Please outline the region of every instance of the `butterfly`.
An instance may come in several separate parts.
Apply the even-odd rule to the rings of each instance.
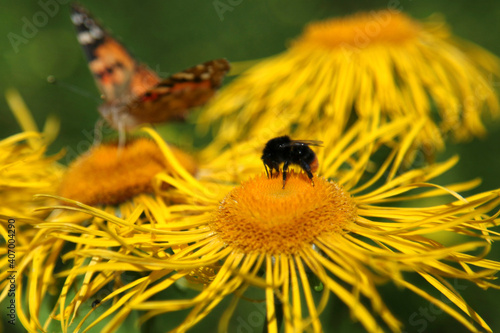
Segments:
[[[72,4],[71,19],[77,30],[77,38],[87,58],[89,67],[93,75],[104,100],[103,104],[99,106],[99,112],[112,128],[122,131],[129,131],[144,123],[158,123],[179,120],[184,120],[191,108],[203,105],[210,99],[221,85],[224,78],[230,67],[229,62],[224,59],[217,59],[200,64],[163,79],[145,65],[136,61],[124,47],[99,25],[86,9],[77,4]]]

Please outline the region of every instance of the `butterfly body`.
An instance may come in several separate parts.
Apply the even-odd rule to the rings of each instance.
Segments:
[[[77,31],[77,37],[89,62],[89,67],[94,76],[97,85],[105,102],[98,108],[101,114],[114,129],[129,131],[142,124],[149,123],[158,123],[185,119],[190,109],[205,104],[215,93],[216,89],[220,87],[224,78],[230,67],[226,59],[218,59],[206,62],[190,68],[166,78],[162,79],[153,71],[146,66],[137,62],[122,45],[109,35],[90,15],[85,9],[78,5],[73,5],[71,17]]]

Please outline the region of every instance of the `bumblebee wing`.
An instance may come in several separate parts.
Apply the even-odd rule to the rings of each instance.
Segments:
[[[305,145],[312,146],[322,146],[323,142],[322,141],[314,140],[292,140],[288,143],[283,144],[283,147],[292,146],[301,146]]]

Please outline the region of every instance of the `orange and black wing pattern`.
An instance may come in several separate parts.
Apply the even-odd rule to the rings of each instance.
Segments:
[[[191,108],[203,105],[210,99],[221,85],[223,79],[230,68],[228,60],[222,59],[212,60],[177,73],[166,79],[160,79],[157,74],[146,66],[137,62],[130,54],[125,47],[113,38],[90,14],[86,9],[76,3],[72,8],[71,18],[76,28],[78,40],[82,47],[87,58],[90,70],[103,97],[104,103],[98,108],[101,114],[113,128],[129,130],[146,123],[157,123],[176,120],[183,120]]]

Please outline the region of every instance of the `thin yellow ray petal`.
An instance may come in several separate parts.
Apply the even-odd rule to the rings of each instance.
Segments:
[[[202,187],[196,179],[192,177],[190,173],[185,170],[185,169],[175,157],[163,139],[152,129],[144,126],[141,130],[153,138],[160,148],[167,160],[176,172],[184,179],[203,193],[204,193],[209,197],[212,195],[203,187]]]
[[[302,259],[311,270],[318,278],[324,285],[323,280],[328,280],[330,279],[327,275],[324,269],[318,261],[314,260],[317,254],[312,248],[304,248],[301,257]],[[323,288],[321,300],[316,308],[318,313],[321,314],[326,307],[329,299],[330,293],[327,289]]]
[[[309,311],[309,318],[312,322],[314,332],[322,332],[322,328],[319,319],[319,314],[313,300],[311,292],[311,286],[310,286],[302,263],[300,257],[296,262],[297,267],[303,288],[306,301],[307,307]]]
[[[471,318],[478,323],[484,328],[491,331],[491,329],[486,323],[472,308],[468,306],[465,302],[460,296],[456,294],[456,291],[447,288],[436,279],[429,274],[421,273],[420,275],[425,279],[441,293],[445,296]]]
[[[6,99],[9,106],[17,120],[24,132],[39,132],[38,128],[32,116],[22,98],[18,91],[14,89],[8,89],[5,94]],[[29,142],[32,147],[36,148],[40,147],[41,142],[29,139]]]
[[[240,298],[238,295],[233,295],[231,302],[227,308],[222,315],[220,321],[219,319],[218,328],[218,333],[224,333],[228,332],[229,322],[231,319],[239,302]]]
[[[10,146],[20,143],[21,141],[28,140],[34,141],[42,139],[41,138],[41,134],[37,132],[33,131],[23,131],[25,132],[18,133],[6,138],[1,140],[0,143],[0,147],[4,148]]]
[[[399,145],[398,149],[398,153],[392,165],[391,169],[387,178],[389,180],[393,179],[396,173],[401,167],[403,161],[408,152],[414,144],[415,140],[417,136],[421,131],[427,121],[428,120],[424,118],[416,121],[412,126],[409,132],[405,136]]]
[[[53,115],[49,115],[44,125],[43,131],[43,135],[45,142],[46,146],[52,143],[56,138],[60,130],[60,119],[57,117]]]
[[[292,296],[292,310],[293,326],[297,328],[302,328],[302,314],[301,310],[300,291],[300,287],[297,276],[296,271],[295,258],[289,258],[291,290]]]
[[[88,332],[96,325],[111,315],[114,311],[120,310],[111,320],[107,322],[106,326],[103,328],[101,332],[111,332],[117,329],[118,327],[130,312],[130,308],[126,305],[127,301],[140,291],[140,288],[136,288],[136,290],[131,291],[120,298],[117,302],[113,304],[103,313],[96,319],[91,322],[82,332]],[[80,329],[81,325],[83,325],[83,322],[81,322],[77,329]]]
[[[176,273],[164,280],[151,287],[130,301],[129,306],[134,307],[144,301],[163,290],[165,290],[172,285],[178,280],[183,277],[188,273],[183,272],[179,273]],[[155,279],[165,275],[169,272],[162,272],[160,276],[155,276]]]
[[[476,332],[476,329],[467,319],[450,307],[445,303],[435,298],[424,291],[420,289],[414,285],[402,279],[398,279],[397,283],[407,288],[416,294],[427,300],[436,306],[440,308],[454,318],[463,325],[471,332]],[[490,328],[488,326],[484,327],[488,332],[492,332]]]
[[[88,287],[89,284],[93,276],[93,272],[87,272],[84,276],[81,285],[82,285],[77,296],[75,304],[73,310],[73,315],[69,323],[70,326],[71,324],[77,315],[77,312],[82,302],[82,300],[87,293],[89,288]],[[92,266],[96,264],[99,260],[96,258],[92,258],[88,265],[88,266]]]
[[[286,274],[283,284],[282,291],[282,295],[281,303],[283,304],[284,326],[284,332],[293,332],[293,305],[290,301],[290,274]],[[289,272],[290,268],[289,264],[292,259],[289,257],[282,256],[280,260],[282,263],[283,269],[287,269],[287,272]]]
[[[275,306],[274,297],[275,299],[273,288],[265,288],[266,300],[266,304],[267,332],[278,332],[276,313]],[[266,257],[266,283],[269,285],[274,286],[274,281],[273,277],[274,277],[273,267],[274,265],[272,256],[268,255]]]
[[[380,328],[371,314],[350,292],[344,289],[341,285],[331,279],[326,281],[325,286],[327,288],[346,304],[350,308],[352,313],[354,317],[358,319],[368,332],[372,332],[383,333],[382,329]]]

